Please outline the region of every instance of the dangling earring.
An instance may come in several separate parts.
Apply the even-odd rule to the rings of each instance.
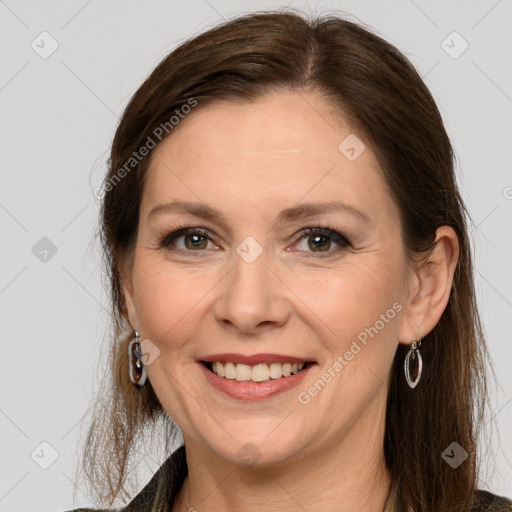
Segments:
[[[147,373],[144,365],[141,360],[142,358],[142,353],[140,343],[140,334],[135,330],[135,337],[128,343],[128,370],[130,381],[139,388],[144,386],[147,377]]]
[[[421,341],[421,337],[418,341],[414,340],[405,358],[404,367],[405,377],[408,384],[411,388],[415,388],[419,382],[421,377],[422,371],[422,358],[420,353]],[[413,381],[411,378],[410,371],[410,359],[414,360],[417,358],[418,367],[416,377]]]

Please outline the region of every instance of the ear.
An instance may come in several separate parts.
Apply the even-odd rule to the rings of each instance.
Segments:
[[[129,323],[133,329],[139,331],[139,325],[137,311],[135,305],[135,298],[134,289],[131,277],[126,276],[122,280],[122,287],[123,297],[125,301]]]
[[[409,345],[413,341],[425,336],[436,326],[446,307],[450,296],[455,270],[457,266],[459,255],[459,245],[458,238],[453,228],[445,225],[437,229],[433,250],[419,262],[413,264],[410,275],[409,284],[409,293],[399,332],[399,342]]]

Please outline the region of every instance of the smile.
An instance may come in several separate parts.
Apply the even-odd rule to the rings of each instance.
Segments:
[[[249,355],[230,353],[220,353],[216,354],[206,355],[197,359],[198,365],[207,381],[215,389],[232,398],[240,400],[249,401],[268,399],[292,389],[299,385],[316,366],[317,362],[290,355],[263,353]]]
[[[307,363],[292,363],[288,362],[284,363],[274,362],[269,364],[265,363],[257,364],[252,366],[245,364],[236,364],[232,362],[218,362],[205,363],[208,369],[218,376],[228,380],[245,381],[262,382],[284,378],[294,375],[302,371]]]

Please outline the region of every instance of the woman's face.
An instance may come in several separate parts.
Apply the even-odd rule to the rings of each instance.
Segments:
[[[143,195],[131,279],[125,288],[131,326],[140,332],[144,351],[148,353],[148,377],[163,407],[183,430],[186,441],[231,461],[249,464],[274,464],[352,443],[366,444],[382,437],[389,370],[399,341],[411,343],[405,336],[409,268],[402,240],[398,209],[378,170],[374,155],[360,134],[333,113],[333,109],[315,94],[273,93],[255,102],[242,104],[221,102],[197,108],[155,149]],[[188,227],[189,233],[170,234]]]

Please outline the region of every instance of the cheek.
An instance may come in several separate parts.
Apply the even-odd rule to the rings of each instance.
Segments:
[[[154,264],[141,258],[140,263],[135,273],[134,277],[137,301],[136,305],[142,329],[147,337],[152,338],[159,344],[165,344],[167,340],[172,340],[172,348],[180,347],[189,338],[188,334],[192,332],[197,325],[194,319],[202,300],[206,300],[205,292],[211,288],[203,275],[196,273],[179,272],[175,269],[166,273],[162,263]]]
[[[397,348],[400,312],[403,308],[400,292],[400,275],[380,272],[377,266],[371,273],[366,265],[357,272],[353,268],[341,277],[333,278],[327,290],[322,318],[329,328],[324,339],[325,347],[330,355],[325,372],[333,374],[333,385],[321,400],[325,400],[325,407],[343,415],[361,408],[362,404],[368,404],[375,396],[385,382]],[[338,365],[332,367],[336,360]]]
[[[368,257],[365,262],[363,257],[357,264],[331,273],[328,279],[318,279],[315,284],[321,288],[322,293],[304,291],[305,296],[316,297],[310,309],[320,312],[320,316],[329,329],[331,336],[340,349],[358,335],[377,323],[378,330],[391,331],[388,326],[394,323],[399,307],[392,305],[402,300],[400,284],[401,274],[382,269],[382,260],[378,258]],[[385,317],[385,329],[383,329],[381,315]]]

